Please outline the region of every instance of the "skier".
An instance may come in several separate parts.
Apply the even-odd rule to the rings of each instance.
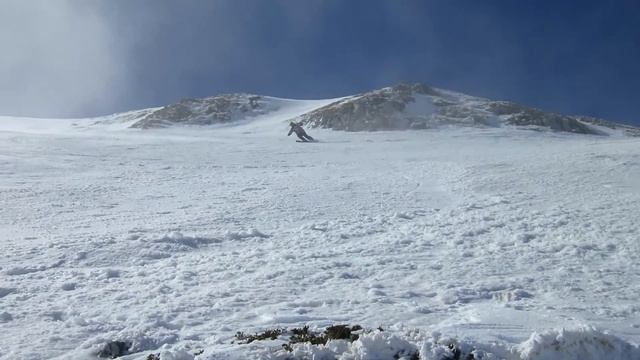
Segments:
[[[290,122],[291,129],[290,130],[287,136],[289,136],[293,133],[295,132],[299,139],[303,142],[316,141],[312,137],[308,135],[302,127],[302,122],[297,123],[295,122]]]

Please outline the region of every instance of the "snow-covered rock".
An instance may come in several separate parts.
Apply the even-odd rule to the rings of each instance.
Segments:
[[[418,84],[401,84],[347,97],[331,100],[302,100],[282,99],[250,94],[227,94],[199,99],[185,98],[176,103],[162,107],[117,114],[97,119],[93,125],[112,125],[123,124],[128,127],[145,129],[167,127],[179,125],[206,125],[237,124],[263,120],[268,115],[272,118],[278,118],[280,123],[299,120],[308,126],[348,131],[367,131],[441,128],[446,126],[463,127],[492,127],[511,126],[532,130],[543,130],[595,135],[606,135],[612,133],[619,133],[630,136],[640,136],[639,128],[585,116],[561,115],[507,101],[495,101]]]
[[[521,355],[521,359],[530,360],[596,360],[600,359],[617,360],[640,359],[640,348],[613,335],[588,327],[569,330],[562,329],[540,333],[533,333],[529,339],[517,348]]]
[[[435,88],[422,84],[400,84],[343,99],[300,116],[298,120],[311,126],[350,131],[368,131],[398,129],[423,129],[447,126],[478,127],[496,127],[508,125],[538,129],[585,134],[602,135],[607,133],[591,125],[603,126],[612,129],[616,129],[616,124],[602,120],[585,117],[564,115],[548,112],[506,101],[494,101]],[[638,129],[622,125],[623,130],[630,135],[640,135]]]
[[[146,128],[163,127],[174,124],[191,125],[208,125],[226,123],[242,120],[276,110],[278,109],[273,102],[267,101],[261,96],[245,94],[229,94],[199,99],[185,98],[174,104],[168,105],[152,112],[130,126],[136,128]]]

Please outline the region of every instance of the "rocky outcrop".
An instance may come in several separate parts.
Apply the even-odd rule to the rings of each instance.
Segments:
[[[402,84],[344,98],[301,114],[291,119],[289,115],[283,116],[282,122],[291,120],[304,123],[308,126],[347,131],[371,131],[384,130],[427,129],[451,126],[460,127],[492,127],[511,126],[531,130],[565,132],[581,134],[600,135],[615,132],[630,136],[640,136],[640,129],[590,117],[557,114],[507,101],[494,101],[419,84]],[[279,99],[247,94],[228,94],[200,99],[183,99],[176,103],[159,108],[149,109],[114,115],[101,119],[100,123],[125,123],[134,128],[156,128],[177,125],[207,125],[224,124],[249,120],[296,104],[296,100]]]
[[[487,103],[488,109],[497,116],[502,116],[505,124],[520,126],[530,126],[546,128],[556,131],[586,134],[601,135],[602,133],[582,122],[577,118],[573,116],[563,115],[543,111],[538,109],[526,107],[518,104],[504,101],[491,101]]]
[[[577,117],[551,113],[510,102],[489,100],[432,88],[423,84],[410,85],[402,84],[396,86],[382,89],[344,99],[315,110],[301,116],[297,120],[310,126],[350,131],[368,131],[402,129],[425,129],[451,125],[456,126],[479,127],[507,125],[564,132],[598,135],[602,133]]]
[[[175,124],[190,125],[207,125],[227,123],[266,113],[273,110],[270,105],[270,103],[264,102],[262,96],[242,94],[230,94],[199,99],[194,99],[188,98],[180,100],[178,103],[169,105],[154,111],[132,125],[133,128],[151,128],[164,127]]]
[[[386,88],[347,98],[320,108],[300,116],[298,120],[313,127],[330,128],[336,130],[356,131],[371,130],[394,129],[421,128],[425,125],[420,116],[412,117],[405,111],[408,104],[415,101],[415,94],[427,95],[436,97],[442,95],[434,89],[423,84],[407,85],[402,84],[391,88]]]
[[[608,121],[596,118],[584,116],[572,116],[577,120],[591,125],[598,126],[614,130],[621,130],[625,135],[633,137],[640,137],[640,128],[635,127],[618,123]]]

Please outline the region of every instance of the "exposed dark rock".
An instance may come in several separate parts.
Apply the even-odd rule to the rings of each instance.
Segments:
[[[621,130],[625,135],[633,137],[640,137],[640,128],[608,121],[596,118],[584,116],[571,116],[575,119],[581,122],[597,126],[599,126],[615,130]]]
[[[181,99],[178,103],[169,105],[154,111],[132,125],[133,128],[152,128],[163,127],[174,124],[193,125],[207,125],[228,123],[233,121],[240,120],[248,116],[253,116],[267,112],[274,109],[269,109],[262,100],[261,96],[242,94],[229,94],[199,99],[195,99],[189,98]]]
[[[246,334],[242,332],[237,332],[235,336],[236,340],[242,343],[248,344],[253,342],[257,340],[268,340],[266,339],[275,340],[286,330],[278,328],[274,329],[267,330],[261,333],[256,333],[252,335],[250,334]]]
[[[492,101],[434,89],[424,84],[400,85],[382,89],[344,99],[315,110],[301,116],[297,119],[312,127],[319,127],[350,131],[367,131],[405,129],[424,129],[447,125],[478,127],[508,125],[544,128],[554,131],[596,135],[603,134],[576,117],[544,112],[540,110],[505,101]],[[418,106],[414,109],[409,109],[415,101]]]
[[[594,129],[570,116],[561,115],[553,113],[546,113],[537,109],[527,108],[523,108],[520,112],[509,114],[506,120],[507,124],[522,126],[535,126],[546,127],[554,131],[569,132],[584,134],[600,135],[601,133]]]
[[[388,129],[408,129],[412,121],[401,116],[406,104],[414,100],[412,94],[417,90],[424,92],[431,92],[430,88],[416,87],[402,84],[392,88],[387,88],[363,94],[333,103],[301,116],[299,120],[313,127],[322,127],[336,130],[357,131],[366,131]]]

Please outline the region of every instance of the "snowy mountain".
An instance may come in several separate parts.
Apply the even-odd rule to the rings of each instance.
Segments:
[[[272,103],[264,100],[261,96],[241,94],[232,94],[199,99],[185,98],[176,103],[163,107],[143,116],[140,120],[135,122],[131,127],[140,128],[162,127],[174,124],[195,125],[208,125],[233,122],[263,114],[276,110],[278,108]]]
[[[309,102],[304,100],[288,100],[249,94],[228,94],[199,99],[182,99],[177,103],[158,108],[129,113],[110,121],[131,122],[130,126],[134,128],[155,128],[179,125],[204,125],[227,124],[256,120],[266,115],[280,117],[282,121],[301,121],[309,126],[349,131],[364,131],[443,128],[447,126],[480,128],[510,126],[533,130],[546,130],[596,135],[606,135],[613,132],[633,136],[640,136],[640,129],[599,119],[583,116],[564,115],[541,110],[506,101],[495,101],[435,88],[422,84],[402,84],[344,98],[315,101],[317,105],[323,102],[323,106],[305,107],[305,112],[292,114],[286,110],[291,106]]]
[[[351,131],[365,131],[395,129],[423,129],[447,126],[480,127],[496,127],[510,125],[534,129],[549,129],[555,131],[597,135],[607,134],[600,128],[615,129],[621,127],[627,135],[640,136],[640,129],[588,117],[564,115],[548,112],[506,101],[494,101],[430,87],[423,84],[406,85],[402,84],[358,95],[341,100],[303,115],[298,119],[312,126]]]
[[[303,359],[505,359],[509,360],[640,359],[640,224],[640,137],[575,135],[571,133],[632,134],[635,129],[588,118],[555,115],[513,104],[486,100],[417,85],[403,85],[339,99],[293,100],[251,95],[227,95],[91,119],[35,119],[0,116],[0,176],[0,360],[29,359],[217,360]],[[319,142],[302,145],[286,136],[290,119],[305,121]],[[354,131],[436,127],[435,131]]]

